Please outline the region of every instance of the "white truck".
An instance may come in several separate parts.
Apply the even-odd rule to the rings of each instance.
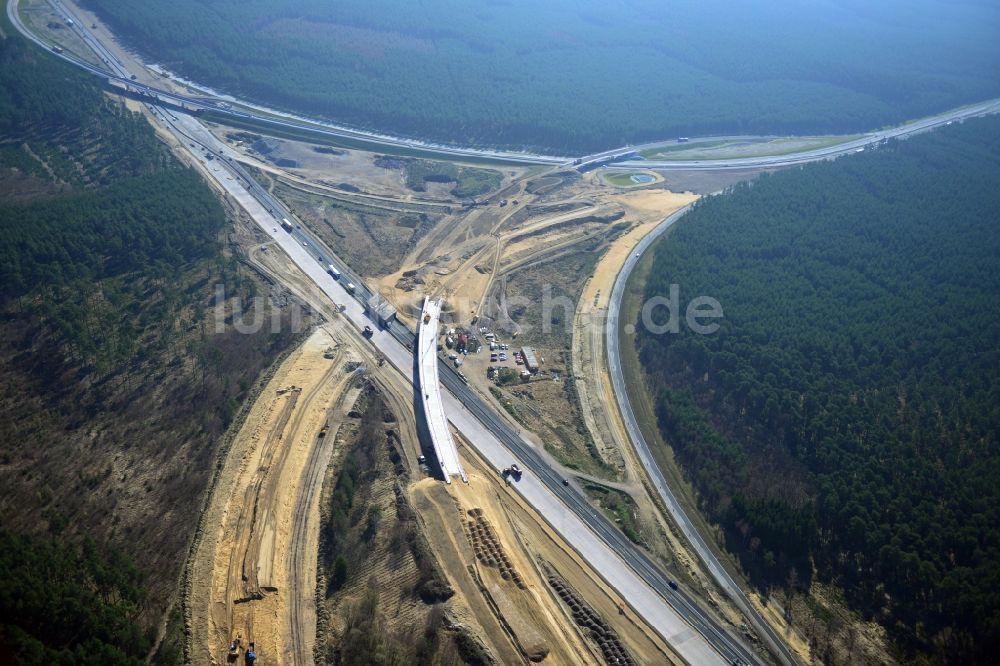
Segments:
[[[340,279],[341,275],[340,271],[333,266],[335,265],[329,264],[327,268],[327,272],[336,280]]]

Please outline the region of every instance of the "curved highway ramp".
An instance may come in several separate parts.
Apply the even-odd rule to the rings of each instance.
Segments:
[[[459,459],[456,445],[450,431],[442,400],[438,369],[437,340],[442,302],[425,298],[418,326],[418,381],[421,403],[435,454],[445,481],[450,483],[452,476],[458,476],[468,484],[468,479]]]

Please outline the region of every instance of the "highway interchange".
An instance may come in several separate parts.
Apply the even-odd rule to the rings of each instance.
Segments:
[[[691,663],[761,663],[757,655],[700,608],[684,591],[671,589],[670,578],[579,493],[562,485],[562,480],[528,443],[463,382],[448,363],[439,363],[445,408],[453,425],[497,469],[516,461],[529,472],[515,486],[518,492],[621,594],[623,601],[666,638],[682,658]],[[194,117],[158,107],[149,99],[150,113],[170,130],[226,192],[235,198],[259,225],[263,232],[271,236],[318,288],[318,293],[342,307],[342,315],[360,330],[373,323],[362,306],[372,294],[365,284],[327,247],[296,223],[288,233],[279,225],[283,219],[295,220],[286,207],[257,182]],[[410,329],[394,321],[386,330],[376,328],[370,340],[407,379],[412,379],[416,339]],[[98,53],[112,64],[122,79],[131,75],[106,49]],[[333,263],[343,275],[337,281],[326,272],[326,264]],[[352,295],[343,286],[350,281],[358,287]]]
[[[692,663],[761,663],[759,657],[711,619],[684,592],[671,590],[668,578],[608,520],[575,491],[562,485],[560,478],[528,443],[459,378],[448,364],[439,363],[439,374],[445,390],[441,397],[452,424],[492,466],[498,469],[515,461],[528,471],[513,487],[579,552],[631,608],[667,639],[683,658]],[[356,294],[349,294],[344,287],[350,272],[337,281],[326,273],[318,257],[335,258],[329,248],[300,228],[285,233],[278,222],[289,213],[257,186],[248,188],[240,173],[241,167],[225,158],[223,146],[212,143],[214,137],[190,127],[182,127],[186,137],[202,140],[209,151],[194,152],[217,180],[317,287],[317,292],[305,298],[324,297],[343,307],[342,314],[360,332],[365,325],[374,327],[370,340],[409,381],[413,378],[415,335],[398,321],[380,330],[363,309],[368,291],[359,282]]]
[[[670,578],[577,491],[563,485],[562,479],[524,438],[468,387],[449,365],[442,362],[439,368],[446,408],[453,425],[497,469],[517,459],[529,473],[516,485],[519,492],[589,561],[638,613],[646,618],[689,662],[761,663],[761,658],[702,609],[683,589],[675,589]],[[216,101],[180,95],[139,85],[106,47],[75,19],[73,29],[110,69],[106,71],[61,52],[59,56],[114,84],[145,93],[150,111],[194,154],[228,192],[236,197],[267,234],[274,238],[326,297],[343,306],[345,316],[360,329],[370,322],[361,304],[371,295],[367,287],[335,254],[297,225],[290,234],[280,229],[281,218],[294,219],[284,206],[253,179],[194,117],[156,106],[159,100],[192,110],[211,108],[217,114],[235,116],[344,139],[367,142],[380,149],[415,149],[443,159],[470,158],[553,166],[574,164],[570,158],[434,145],[408,139],[381,136],[289,116],[219,107]],[[621,370],[617,321],[624,287],[638,256],[629,258],[615,283],[608,314],[608,360],[614,391],[631,438],[657,490],[674,519],[720,585],[739,605],[778,662],[797,663],[797,658],[755,610],[687,518],[656,465],[634,417]],[[1000,100],[991,100],[829,147],[782,156],[696,161],[622,160],[620,167],[666,170],[723,170],[782,167],[830,158],[857,151],[890,138],[901,138],[955,121],[1000,110]],[[414,333],[394,321],[386,330],[376,330],[371,340],[405,376],[412,378]],[[16,0],[8,0],[7,15],[22,34],[50,51],[52,46],[31,33],[19,20]],[[639,255],[682,214],[682,210],[665,221],[637,247]],[[590,162],[644,148],[613,149],[579,159]],[[325,273],[325,263],[332,263],[344,274],[339,282]],[[343,285],[351,281],[358,287],[355,294],[348,294]],[[68,18],[72,16],[56,2],[52,3]]]
[[[442,159],[467,159],[529,165],[566,166],[661,146],[662,142],[616,148],[577,158],[481,148],[444,145],[349,128],[272,109],[226,96],[218,97],[184,95],[135,81],[111,52],[58,0],[50,0],[50,4],[67,18],[73,20],[72,29],[100,58],[107,68],[103,69],[65,52],[55,55],[105,80],[113,86],[151,97],[152,101],[173,104],[194,112],[209,110],[215,115],[241,121],[249,121],[273,128],[305,132],[334,141],[348,141],[355,145],[375,150],[399,150]],[[945,111],[937,115],[869,133],[857,139],[830,146],[782,155],[708,160],[657,160],[627,159],[613,165],[625,168],[651,168],[661,171],[680,171],[703,170],[720,171],[786,167],[849,154],[892,138],[903,138],[964,119],[1000,111],[1000,98]],[[50,51],[54,45],[36,36],[21,23],[17,10],[18,0],[7,0],[7,14],[11,21],[23,35]]]

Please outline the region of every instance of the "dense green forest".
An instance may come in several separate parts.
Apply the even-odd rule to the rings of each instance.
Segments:
[[[14,35],[0,42],[0,146],[0,184],[5,184],[0,201],[0,301],[16,301],[17,309],[44,317],[73,355],[107,373],[142,353],[134,321],[119,316],[118,309],[154,284],[177,278],[188,262],[214,257],[219,251],[217,236],[225,219],[217,199],[192,170],[181,168],[144,119],[104,95],[93,81]],[[144,316],[144,326],[167,317],[169,310],[178,306],[178,294],[173,294]],[[17,190],[32,190],[31,183],[41,196],[18,196]]]
[[[280,107],[321,115],[352,125],[431,139],[579,152],[682,135],[857,132],[996,96],[1000,90],[1000,8],[994,3],[933,0],[872,2],[853,0],[816,3],[627,0],[593,3],[558,0],[542,3],[520,0],[492,3],[365,1],[283,0],[179,0],[170,3],[127,0],[86,0],[130,43],[152,59],[194,80]]]
[[[21,38],[2,15],[0,19],[0,432],[0,575],[0,661],[29,664],[145,664],[158,623],[175,596],[178,579],[221,442],[262,371],[293,340],[296,331],[282,311],[281,330],[242,335],[231,327],[218,334],[213,325],[215,287],[245,304],[261,285],[222,242],[228,215],[201,177],[174,158],[143,117],[107,95],[94,79]],[[181,614],[173,612],[168,639],[156,653],[156,664],[177,664],[182,657]]]
[[[883,623],[905,655],[923,654],[948,663],[992,662],[1000,645],[1000,305],[1000,119],[991,116],[849,157],[761,178],[700,202],[657,248],[645,296],[666,295],[672,282],[680,285],[682,300],[705,294],[720,300],[725,314],[717,334],[639,334],[640,357],[654,388],[660,428],[699,494],[703,509],[725,527],[729,544],[758,585],[805,589],[813,576],[841,585],[853,607]]]
[[[105,556],[89,541],[78,547],[49,540],[29,539],[0,531],[0,575],[4,581],[0,594],[0,654],[22,666],[64,665],[69,666],[141,666],[152,645],[152,636],[143,632],[138,621],[146,601],[143,576],[131,561],[118,555]]]

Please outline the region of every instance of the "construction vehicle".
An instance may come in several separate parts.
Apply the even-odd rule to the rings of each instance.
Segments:
[[[245,662],[248,666],[252,666],[255,662],[256,658],[255,647],[255,643],[250,641],[245,657]]]
[[[364,336],[368,338],[372,337],[373,333],[373,330],[371,326],[366,325],[363,332]]]
[[[227,661],[230,663],[234,663],[238,658],[241,640],[238,635],[230,644],[227,656]]]

